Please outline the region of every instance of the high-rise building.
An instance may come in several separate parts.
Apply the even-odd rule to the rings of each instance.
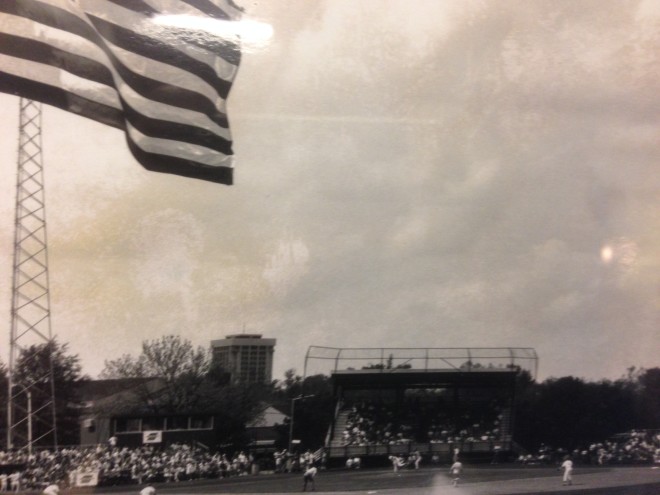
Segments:
[[[272,379],[273,356],[276,339],[262,338],[261,334],[236,334],[227,336],[223,339],[211,341],[212,356],[214,364],[230,374],[230,380],[234,383],[269,383]]]

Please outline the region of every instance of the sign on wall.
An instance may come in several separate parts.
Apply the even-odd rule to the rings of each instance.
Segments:
[[[147,444],[160,443],[162,442],[162,430],[153,430],[151,431],[143,431],[143,444]]]

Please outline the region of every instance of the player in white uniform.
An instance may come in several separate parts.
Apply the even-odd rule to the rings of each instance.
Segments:
[[[140,495],[156,495],[156,491],[154,487],[150,485],[145,486],[140,492]]]
[[[458,486],[460,480],[460,476],[462,472],[463,468],[463,466],[461,462],[457,460],[458,461],[454,462],[450,468],[450,473],[453,479],[452,482],[453,486]]]
[[[304,473],[303,478],[304,485],[303,486],[303,491],[306,491],[308,483],[311,484],[312,491],[315,491],[315,477],[317,473],[317,468],[313,465],[315,464],[311,464]]]
[[[566,456],[561,466],[560,467],[563,471],[563,485],[572,485],[572,479],[573,463],[570,458]]]
[[[60,491],[59,487],[57,484],[53,483],[51,484],[50,484],[44,489],[42,493],[45,495],[59,495]]]

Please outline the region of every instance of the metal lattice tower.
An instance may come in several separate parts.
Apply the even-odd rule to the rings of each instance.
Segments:
[[[25,99],[20,99],[19,138],[15,217],[15,227],[12,292],[7,419],[7,448],[32,448],[36,445],[57,447],[57,434],[55,408],[55,392],[52,357],[53,344],[51,328],[44,184],[41,135],[41,104]]]

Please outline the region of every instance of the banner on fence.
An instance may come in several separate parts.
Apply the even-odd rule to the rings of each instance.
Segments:
[[[93,471],[76,472],[75,481],[75,487],[82,487],[97,486],[99,479],[99,470],[91,470]]]

